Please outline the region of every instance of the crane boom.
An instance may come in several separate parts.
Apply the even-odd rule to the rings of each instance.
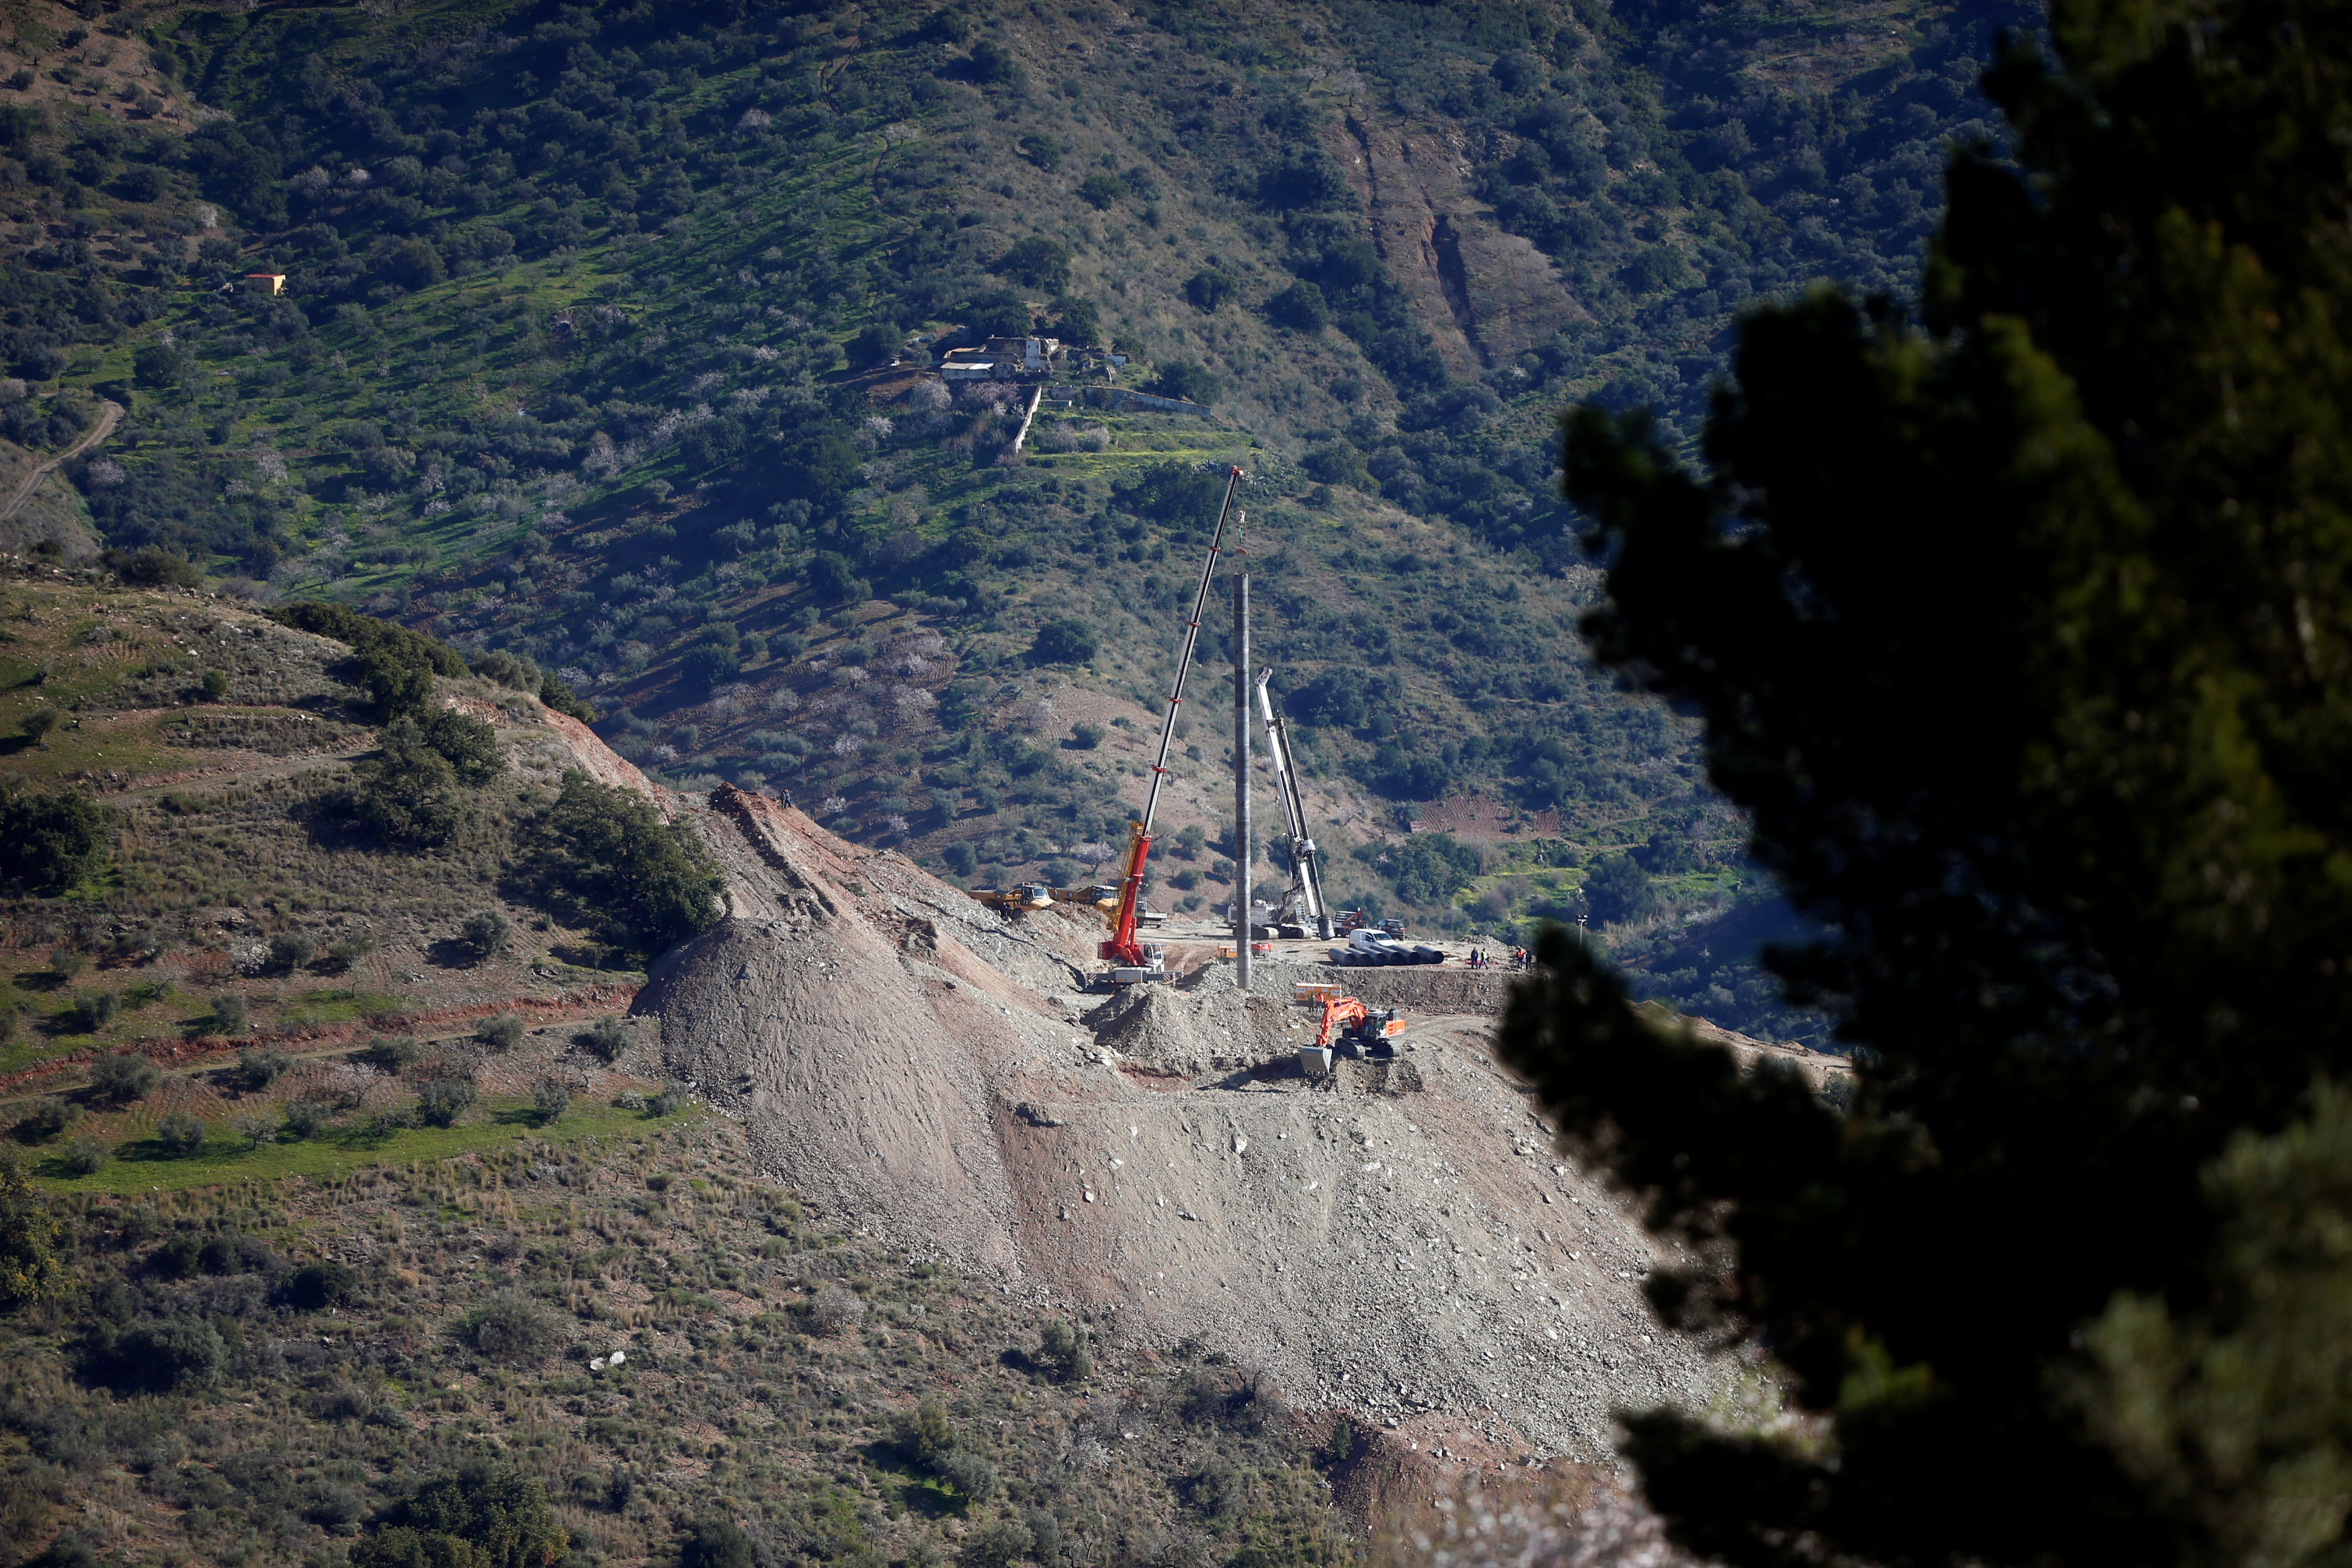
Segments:
[[[1136,936],[1137,918],[1142,878],[1184,688],[1198,642],[1207,597],[1244,471],[1237,465],[1229,465],[1228,477],[1213,536],[1199,576],[1195,597],[1186,622],[1141,818],[1131,821],[1129,845],[1117,904],[1109,913],[1110,936],[1098,946],[1098,956],[1111,964],[1113,983],[1153,977],[1158,971]]]
[[[1287,833],[1292,876],[1289,904],[1296,906],[1301,925],[1311,924],[1318,939],[1330,940],[1335,930],[1320,888],[1316,846],[1308,831],[1305,806],[1284,720],[1276,712],[1268,687],[1274,671],[1269,667],[1256,683],[1258,705],[1268,744],[1268,752]]]

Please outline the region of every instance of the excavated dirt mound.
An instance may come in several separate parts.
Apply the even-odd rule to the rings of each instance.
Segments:
[[[1430,1014],[1499,1014],[1507,1001],[1514,977],[1507,971],[1473,969],[1458,966],[1411,966],[1363,967],[1260,961],[1253,966],[1253,989],[1287,998],[1298,983],[1338,985],[1343,992],[1377,1006],[1401,1006],[1412,1011]],[[1230,966],[1220,970],[1231,984]]]
[[[1271,991],[1244,997],[1234,988],[1229,971],[1211,969],[1175,984],[1132,987],[1084,1016],[1099,1044],[1118,1053],[1132,1068],[1192,1077],[1248,1068],[1270,1059],[1290,1054],[1313,1037],[1297,1035],[1298,1011]]]
[[[910,1250],[998,1271],[1005,1288],[1047,1312],[1084,1312],[1110,1338],[1166,1345],[1187,1338],[1271,1372],[1296,1406],[1345,1410],[1427,1444],[1525,1443],[1576,1458],[1603,1459],[1612,1407],[1705,1404],[1730,1370],[1654,1326],[1639,1291],[1655,1244],[1584,1175],[1555,1156],[1522,1089],[1490,1059],[1487,1016],[1413,1015],[1393,1061],[1353,1062],[1310,1082],[1294,1061],[1320,1015],[1288,1004],[1287,980],[1241,998],[1227,968],[1109,998],[1083,989],[1100,928],[1089,918],[997,915],[893,854],[850,847],[775,800],[725,788],[680,808],[708,836],[728,872],[728,918],[661,965],[636,1006],[657,1017],[667,1061],[719,1107],[741,1117],[766,1163],[845,1222],[898,1238]]]

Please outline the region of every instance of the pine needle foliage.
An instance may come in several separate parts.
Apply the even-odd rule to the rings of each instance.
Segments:
[[[1769,1341],[1832,1443],[1735,1438],[1665,1414],[1635,1417],[1630,1443],[1650,1496],[1686,1544],[1731,1563],[2304,1563],[2342,1552],[2352,1420],[2332,1351],[2352,1333],[2344,1096],[2352,985],[2343,956],[2352,919],[2352,481],[2348,125],[2352,127],[2352,16],[2291,0],[2219,6],[2060,0],[2044,55],[2012,46],[1987,78],[2013,130],[2016,163],[1959,157],[1919,319],[1827,292],[1749,319],[1694,476],[1638,416],[1580,409],[1567,424],[1568,486],[1610,567],[1609,597],[1585,630],[1623,678],[1703,716],[1713,779],[1753,815],[1755,849],[1827,934],[1775,962],[1799,996],[1828,1002],[1865,1061],[1850,1116],[1635,1021],[1617,984],[1557,936],[1505,1034],[1567,1132],[1652,1199],[1652,1222],[1734,1261],[1657,1277],[1657,1303],[1685,1323]]]

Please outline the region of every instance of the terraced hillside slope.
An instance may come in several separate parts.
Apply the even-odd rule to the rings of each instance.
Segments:
[[[1249,467],[1265,645],[1316,776],[1343,798],[1347,895],[1460,933],[1585,912],[1628,954],[1658,946],[1657,985],[1761,1030],[1798,1028],[1751,968],[1752,941],[1670,946],[1676,928],[1759,894],[1679,726],[1584,671],[1571,628],[1591,589],[1552,485],[1551,418],[1569,401],[1648,402],[1691,436],[1741,304],[1827,278],[1904,297],[1948,138],[1984,131],[1974,75],[1994,33],[2032,14],[1997,0],[1469,8],[1367,0],[1251,5],[586,5],[470,0],[330,8],[130,4],[91,18],[54,0],[23,0],[0,20],[0,251],[10,258],[0,438],[50,457],[87,433],[103,395],[131,409],[121,430],[70,465],[26,542],[60,554],[162,546],[255,595],[326,596],[565,673],[620,749],[674,785],[787,788],[840,833],[972,881],[1085,871],[1118,840],[1118,808],[1077,756],[1160,688],[1205,517],[1199,468]],[[1014,445],[1030,388],[937,379],[950,343],[1035,331],[1108,350],[1053,382],[1181,393],[1206,406],[1166,413],[1055,399]],[[1463,854],[1396,853],[1412,820],[1445,825]],[[1208,904],[1232,845],[1188,868]]]

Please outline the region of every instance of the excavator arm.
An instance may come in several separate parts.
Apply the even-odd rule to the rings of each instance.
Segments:
[[[1368,1010],[1362,1002],[1352,997],[1327,998],[1322,998],[1322,1024],[1315,1043],[1318,1049],[1331,1045],[1336,1027],[1356,1022],[1368,1017]]]

